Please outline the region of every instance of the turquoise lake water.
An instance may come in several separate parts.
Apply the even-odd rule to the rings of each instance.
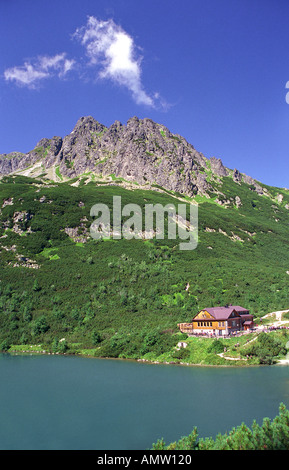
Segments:
[[[168,443],[189,434],[196,425],[201,437],[214,436],[218,433],[227,431],[243,422],[250,426],[255,418],[261,425],[263,417],[274,418],[278,413],[279,405],[282,401],[289,409],[289,366],[264,366],[248,368],[229,367],[225,368],[201,367],[188,367],[172,365],[149,364],[130,361],[91,359],[65,356],[13,356],[2,354],[0,358],[0,450],[44,450],[48,449],[63,450],[146,450],[161,437]]]

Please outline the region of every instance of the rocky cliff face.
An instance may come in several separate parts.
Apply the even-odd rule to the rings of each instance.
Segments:
[[[72,132],[64,138],[56,137],[50,139],[44,138],[36,145],[35,149],[26,154],[15,153],[0,155],[0,174],[6,175],[24,170],[32,165],[38,165],[44,170],[57,166],[61,175],[68,178],[73,178],[88,172],[105,177],[111,175],[139,184],[154,184],[170,190],[191,196],[198,193],[205,194],[213,189],[210,183],[211,177],[228,176],[231,171],[224,167],[221,160],[214,157],[207,159],[203,154],[199,152],[180,135],[173,134],[164,126],[156,123],[149,119],[140,120],[136,117],[130,118],[125,126],[117,121],[108,128],[98,122],[93,118],[89,116],[80,118]],[[237,183],[242,180],[250,184],[255,184],[253,179],[234,170],[232,177]]]

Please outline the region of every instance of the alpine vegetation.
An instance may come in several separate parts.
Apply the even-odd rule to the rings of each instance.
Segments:
[[[108,238],[112,237],[114,240],[121,239],[122,236],[129,240],[133,238],[140,239],[150,239],[155,238],[163,241],[166,237],[170,240],[176,240],[177,236],[182,240],[190,239],[189,243],[180,243],[179,250],[191,250],[197,248],[198,212],[198,204],[190,204],[190,221],[187,221],[187,204],[178,204],[176,209],[175,205],[171,204],[164,206],[160,204],[145,204],[144,218],[145,220],[145,226],[143,231],[143,219],[142,208],[138,205],[133,203],[127,204],[122,208],[121,205],[121,196],[113,196],[113,224],[111,225],[110,209],[107,205],[99,203],[94,205],[90,212],[90,216],[98,216],[100,212],[102,214],[98,219],[94,220],[90,228],[90,234],[93,239]],[[122,223],[123,216],[130,216],[130,217]],[[167,213],[167,227],[165,227],[165,213]]]

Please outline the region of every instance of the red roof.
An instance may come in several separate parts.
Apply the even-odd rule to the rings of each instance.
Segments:
[[[229,318],[233,311],[237,312],[239,314],[243,313],[247,315],[250,311],[240,306],[231,306],[231,305],[227,307],[219,307],[205,308],[201,310],[206,311],[211,315],[217,320],[225,320]]]

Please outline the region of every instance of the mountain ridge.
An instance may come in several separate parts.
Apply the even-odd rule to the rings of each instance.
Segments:
[[[140,119],[136,116],[129,119],[126,125],[116,120],[109,128],[97,121],[91,116],[86,116],[79,119],[71,133],[63,137],[55,136],[51,139],[43,138],[37,143],[34,149],[26,153],[16,152],[0,155],[0,175],[23,174],[34,177],[45,175],[54,180],[71,179],[89,172],[102,178],[121,178],[126,181],[149,187],[153,185],[158,185],[168,190],[192,197],[197,194],[208,196],[216,191],[216,187],[213,183],[219,183],[219,178],[230,176],[235,183],[243,182],[254,187],[258,194],[263,194],[267,192],[258,181],[236,169],[232,170],[224,166],[221,159],[215,157],[207,158],[183,137],[178,134],[171,133],[168,128],[161,124],[156,123],[148,118]]]

